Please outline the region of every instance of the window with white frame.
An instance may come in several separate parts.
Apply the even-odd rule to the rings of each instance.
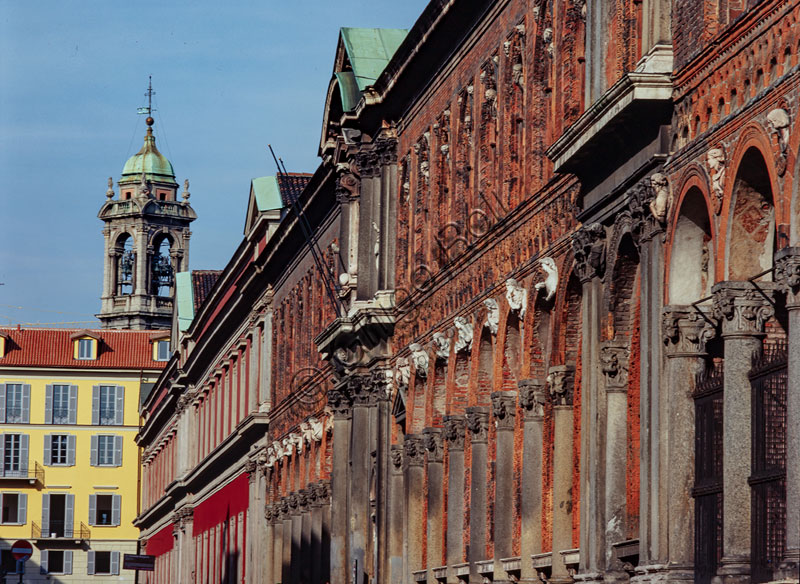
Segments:
[[[75,466],[76,436],[69,434],[49,434],[44,436],[44,464],[52,466]]]
[[[2,476],[9,477],[17,477],[26,478],[28,467],[28,450],[29,436],[25,434],[11,433],[0,434],[0,458],[2,461]]]
[[[168,361],[170,357],[170,344],[169,340],[157,340],[156,343],[156,361]]]
[[[52,404],[51,409],[52,417],[51,422],[54,424],[66,424],[70,423],[70,393],[71,385],[55,384],[52,387]]]
[[[91,338],[87,338],[83,339],[78,339],[78,359],[84,360],[88,360],[95,359],[95,346],[96,340]]]
[[[26,384],[9,383],[7,384],[0,384],[0,422],[13,423],[29,423],[30,385]]]
[[[93,387],[92,420],[92,425],[122,425],[124,420],[124,387],[112,385],[99,385]]]
[[[116,435],[96,435],[91,437],[91,464],[94,466],[121,466],[122,458],[122,436]]]

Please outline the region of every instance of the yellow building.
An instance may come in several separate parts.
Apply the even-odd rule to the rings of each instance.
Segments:
[[[0,550],[2,566],[9,574],[17,571],[10,549],[15,540],[24,539],[33,543],[34,554],[25,567],[25,582],[99,582],[111,574],[116,582],[134,582],[135,571],[122,569],[123,553],[137,553],[138,529],[131,524],[139,510],[139,451],[134,439],[139,428],[138,404],[169,356],[169,331],[133,331],[0,328]]]

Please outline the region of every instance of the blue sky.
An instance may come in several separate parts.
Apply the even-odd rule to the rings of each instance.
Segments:
[[[426,0],[248,1],[109,2],[96,0],[27,2],[0,0],[0,263],[0,325],[23,323],[77,323],[69,326],[97,326],[93,316],[100,308],[103,254],[102,223],[96,216],[104,200],[109,175],[117,181],[125,161],[141,147],[145,126],[136,109],[146,104],[147,75],[153,76],[156,144],[173,164],[179,183],[190,179],[191,202],[199,216],[192,229],[190,259],[191,269],[222,269],[241,239],[250,178],[274,174],[275,168],[266,148],[270,142],[291,171],[313,171],[319,163],[317,153],[325,94],[330,79],[339,26],[410,28],[425,6]]]

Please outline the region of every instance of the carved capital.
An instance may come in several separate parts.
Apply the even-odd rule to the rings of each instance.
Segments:
[[[488,429],[489,413],[486,407],[475,406],[466,408],[466,427],[469,432],[471,443],[486,443],[488,439]]]
[[[346,418],[351,415],[353,402],[352,397],[349,393],[348,388],[345,384],[340,384],[335,387],[330,389],[327,394],[327,402],[335,417],[340,418]]]
[[[775,255],[775,270],[774,274],[775,280],[787,295],[787,308],[791,309],[796,308],[800,308],[800,247],[789,247],[779,250]]]
[[[312,499],[310,489],[300,489],[297,494],[298,501],[298,505],[300,512],[304,512],[308,511],[312,503]]]
[[[601,343],[600,350],[600,354],[601,370],[604,375],[606,391],[626,391],[628,383],[629,361],[630,353],[627,341],[615,340],[610,340]]]
[[[771,282],[725,281],[717,284],[712,288],[714,317],[720,321],[722,337],[751,336],[759,336],[764,334],[764,324],[775,314],[774,303],[774,293],[778,285]]]
[[[449,450],[463,450],[464,446],[465,428],[465,418],[462,416],[444,416],[444,438],[447,442]]]
[[[663,232],[670,204],[670,195],[669,186],[664,176],[658,173],[643,179],[631,189],[628,204],[632,221],[632,234],[637,243],[641,244],[650,240],[656,235]]]
[[[550,368],[547,380],[550,388],[551,397],[555,406],[573,406],[574,380],[574,367],[570,365],[555,366]]]
[[[375,149],[381,165],[385,165],[396,164],[398,159],[397,151],[398,145],[397,139],[392,137],[383,137],[377,139],[375,142]]]
[[[434,462],[442,462],[443,458],[443,442],[442,429],[438,428],[428,427],[423,430],[423,440],[425,448],[427,452],[427,459],[429,463]]]
[[[248,478],[251,483],[255,481],[257,477],[257,472],[258,466],[255,460],[250,459],[246,461],[244,467],[244,471],[248,474]]]
[[[586,283],[593,278],[602,276],[605,269],[605,252],[606,230],[600,223],[593,223],[584,226],[575,233],[572,240],[574,256],[574,271],[582,283]]]
[[[330,487],[328,481],[321,481],[312,484],[311,487],[313,489],[315,498],[319,504],[323,505],[329,502],[330,496]]]
[[[375,402],[375,394],[376,387],[380,389],[380,386],[374,382],[372,374],[351,374],[347,380],[347,391],[351,397],[354,406],[369,405]]]
[[[403,445],[404,453],[404,459],[407,467],[419,467],[423,465],[424,461],[425,447],[422,435],[410,434],[405,434]]]
[[[667,357],[701,357],[706,356],[706,343],[716,335],[716,323],[710,313],[710,309],[706,307],[680,306],[668,306],[663,309],[662,322],[662,331]]]
[[[517,392],[513,391],[501,391],[491,393],[492,410],[497,430],[514,430],[516,410]]]
[[[377,176],[380,174],[380,158],[378,152],[372,144],[367,145],[363,145],[355,156],[355,160],[359,173],[362,178],[367,178]]]
[[[390,455],[392,464],[392,468],[393,472],[398,474],[402,472],[403,464],[403,446],[398,444],[391,444]]]
[[[345,171],[338,176],[336,190],[336,200],[341,204],[347,203],[358,197],[359,182],[355,175],[348,171]],[[348,168],[350,166],[344,165]]]
[[[526,419],[539,419],[543,418],[544,412],[544,406],[546,399],[546,392],[544,388],[544,384],[540,381],[535,379],[525,379],[518,382],[519,403]]]

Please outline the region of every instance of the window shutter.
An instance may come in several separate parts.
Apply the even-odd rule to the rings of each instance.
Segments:
[[[77,424],[77,409],[78,387],[77,385],[70,385],[69,392],[69,400],[68,405],[69,409],[68,414],[68,424]]]
[[[74,499],[75,495],[71,494],[67,494],[65,497],[65,537],[73,537],[74,517]]]
[[[41,550],[40,555],[40,574],[48,574],[48,550]]]
[[[87,566],[87,575],[95,575],[95,552],[92,550],[88,551]]]
[[[114,466],[122,466],[122,454],[123,436],[119,435],[114,437]]]
[[[98,436],[92,434],[91,438],[90,457],[90,464],[93,466],[98,466]]]
[[[42,511],[41,530],[44,537],[49,537],[50,521],[50,495],[45,493],[42,497]]]
[[[25,493],[20,493],[18,496],[18,522],[23,525],[27,523],[27,499],[28,495]]]
[[[22,423],[30,423],[30,395],[31,387],[28,383],[22,386]]]
[[[64,553],[64,561],[63,574],[68,575],[72,575],[73,554],[73,550],[65,550]]]
[[[112,495],[112,525],[119,526],[121,521],[121,495],[116,495]]]
[[[28,466],[29,437],[27,434],[26,434],[20,434],[20,470],[23,476],[27,476]]]
[[[45,409],[44,416],[45,424],[53,424],[53,413],[52,409],[53,399],[53,384],[47,384],[45,394]]]
[[[5,434],[0,433],[0,476],[5,476],[5,466],[4,462],[5,458],[4,456],[5,444]]]
[[[96,523],[96,494],[90,494],[89,499],[89,519],[88,517],[89,526],[94,526]]]
[[[92,395],[92,425],[99,425],[100,421],[99,403],[100,397],[100,386],[93,386]]]
[[[6,384],[0,384],[0,423],[5,423],[6,419],[6,408],[5,404],[6,400]]]
[[[119,575],[119,567],[120,551],[111,551],[111,575]]]
[[[43,465],[51,465],[52,453],[52,434],[48,434],[44,436],[44,446]]]
[[[68,450],[67,455],[67,466],[75,466],[76,454],[76,435],[68,435],[67,446]]]
[[[124,421],[124,398],[125,388],[122,386],[117,386],[116,391],[115,418],[115,425],[123,425]]]

